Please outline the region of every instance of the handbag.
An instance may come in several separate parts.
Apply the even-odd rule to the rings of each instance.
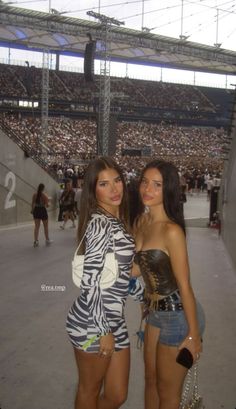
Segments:
[[[102,272],[101,271],[100,288],[105,289],[111,287],[117,279],[119,274],[118,262],[115,256],[115,248],[114,235],[113,238],[113,252],[106,253],[105,260]],[[75,285],[80,288],[83,274],[84,264],[84,255],[79,255],[77,254],[80,247],[85,236],[84,234],[74,254],[74,257],[72,261],[72,279]]]
[[[201,396],[199,395],[198,376],[198,366],[197,361],[188,371],[185,381],[183,389],[181,401],[180,405],[180,409],[202,409],[204,408],[203,404],[203,400]]]

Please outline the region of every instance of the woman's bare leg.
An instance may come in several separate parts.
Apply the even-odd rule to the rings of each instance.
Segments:
[[[99,399],[98,409],[117,409],[126,401],[128,392],[128,387],[130,364],[130,348],[126,348],[126,349],[113,353],[105,376],[104,387],[103,393]]]
[[[75,221],[74,213],[75,212],[71,211],[70,210],[69,217],[72,222],[73,227],[75,225],[74,221]]]
[[[159,409],[179,409],[183,384],[185,377],[187,373],[187,369],[181,365],[176,362],[176,357],[179,351],[178,351],[177,347],[173,347],[161,344],[158,344],[157,353],[157,387],[158,393],[160,400],[160,404]]]
[[[35,226],[34,229],[34,241],[38,241],[38,240],[40,225],[41,220],[39,219],[34,219]]]
[[[63,216],[63,223],[60,227],[64,229],[67,222],[69,218],[69,212],[68,211],[64,211],[63,214],[62,218]]]
[[[157,389],[157,371],[156,367],[157,357],[157,345],[160,332],[160,329],[151,325],[147,324],[145,328],[144,349],[145,376],[145,409],[159,409],[159,399]]]
[[[78,392],[77,390],[74,409],[98,409],[98,403],[97,403],[102,384],[104,378],[110,363],[111,358],[107,358],[101,357],[96,353],[88,353],[74,348],[75,356],[78,369],[79,377]]]
[[[45,239],[48,240],[49,240],[48,224],[48,223],[48,219],[46,220],[41,221],[43,222],[44,229]]]

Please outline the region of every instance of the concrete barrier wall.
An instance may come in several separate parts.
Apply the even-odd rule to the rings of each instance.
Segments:
[[[22,149],[14,142],[2,131],[0,129],[0,226],[17,224],[20,223],[32,221],[32,216],[30,212],[31,208],[32,195],[36,190],[39,183],[45,184],[45,191],[51,199],[49,210],[48,208],[50,218],[56,217],[56,198],[58,189],[58,185],[55,180],[34,161],[30,158],[26,157]]]
[[[232,137],[231,149],[230,150],[229,160],[225,162],[224,178],[222,186],[221,205],[222,234],[223,239],[226,247],[236,269],[236,100],[235,98],[234,113],[232,124],[232,131],[230,137]]]

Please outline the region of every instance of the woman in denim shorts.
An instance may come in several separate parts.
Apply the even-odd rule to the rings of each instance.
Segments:
[[[194,362],[199,359],[202,348],[202,335],[204,328],[204,313],[200,305],[195,299],[191,284],[186,243],[184,218],[180,199],[181,193],[178,171],[173,164],[160,160],[155,160],[146,165],[141,175],[139,191],[144,210],[142,214],[137,220],[134,231],[137,251],[134,264],[133,275],[142,274],[146,289],[146,299],[147,323],[145,328],[144,347],[145,373],[145,409],[178,409],[180,404],[183,384],[188,369],[176,361],[177,355],[182,348],[187,348],[190,352]]]

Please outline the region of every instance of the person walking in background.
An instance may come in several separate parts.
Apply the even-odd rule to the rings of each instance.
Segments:
[[[57,192],[57,199],[59,206],[58,221],[58,222],[62,222],[63,220],[63,207],[60,200],[63,192],[64,190],[64,185],[62,182],[60,185],[59,183],[59,188]]]
[[[65,187],[60,198],[60,205],[62,209],[63,219],[63,223],[60,227],[63,231],[65,228],[66,224],[69,219],[72,221],[72,226],[70,227],[74,228],[76,227],[75,222],[75,193],[72,186],[72,181],[68,179],[65,183]]]
[[[75,403],[75,409],[118,409],[127,398],[130,362],[130,345],[124,315],[124,307],[128,293],[141,302],[143,301],[143,288],[139,281],[130,280],[130,273],[132,265],[135,247],[133,238],[128,231],[128,196],[123,174],[121,170],[114,160],[108,157],[102,157],[92,161],[86,172],[80,204],[80,213],[78,235],[79,242],[85,237],[83,242],[84,260],[84,267],[80,291],[80,295],[75,301],[68,314],[67,321],[67,331],[73,346],[79,375],[79,383]],[[118,263],[118,278],[111,287],[105,289],[100,287],[100,280],[107,252],[115,252],[115,257]],[[100,393],[103,386],[103,391],[100,397]]]
[[[207,200],[210,201],[211,194],[211,190],[213,186],[213,180],[211,175],[209,173],[206,181],[207,189]]]
[[[184,215],[184,205],[187,201],[186,188],[186,186],[182,185],[180,185],[180,200],[181,208]]]
[[[80,203],[82,191],[82,181],[78,179],[77,180],[77,185],[75,189],[74,188],[75,194],[75,208],[77,216],[79,217],[80,211]]]
[[[41,220],[43,224],[46,243],[47,246],[51,244],[53,242],[49,239],[48,224],[48,217],[47,208],[49,205],[49,201],[48,197],[44,192],[45,187],[44,184],[40,183],[37,189],[37,192],[33,194],[32,201],[32,207],[31,212],[33,216],[34,220],[35,227],[34,228],[34,241],[33,246],[38,248],[39,244],[39,239],[38,241]]]
[[[146,287],[145,302],[148,315],[145,329],[144,342],[145,382],[145,409],[178,409],[180,404],[183,384],[188,369],[176,361],[179,351],[185,348],[189,350],[194,362],[199,359],[202,348],[201,338],[204,327],[204,314],[200,304],[196,302],[191,284],[185,234],[185,225],[181,201],[181,192],[178,173],[176,168],[173,164],[160,160],[155,160],[146,165],[141,175],[139,190],[141,199],[145,210],[137,219],[134,230],[137,251],[133,271],[134,275],[142,274]]]

